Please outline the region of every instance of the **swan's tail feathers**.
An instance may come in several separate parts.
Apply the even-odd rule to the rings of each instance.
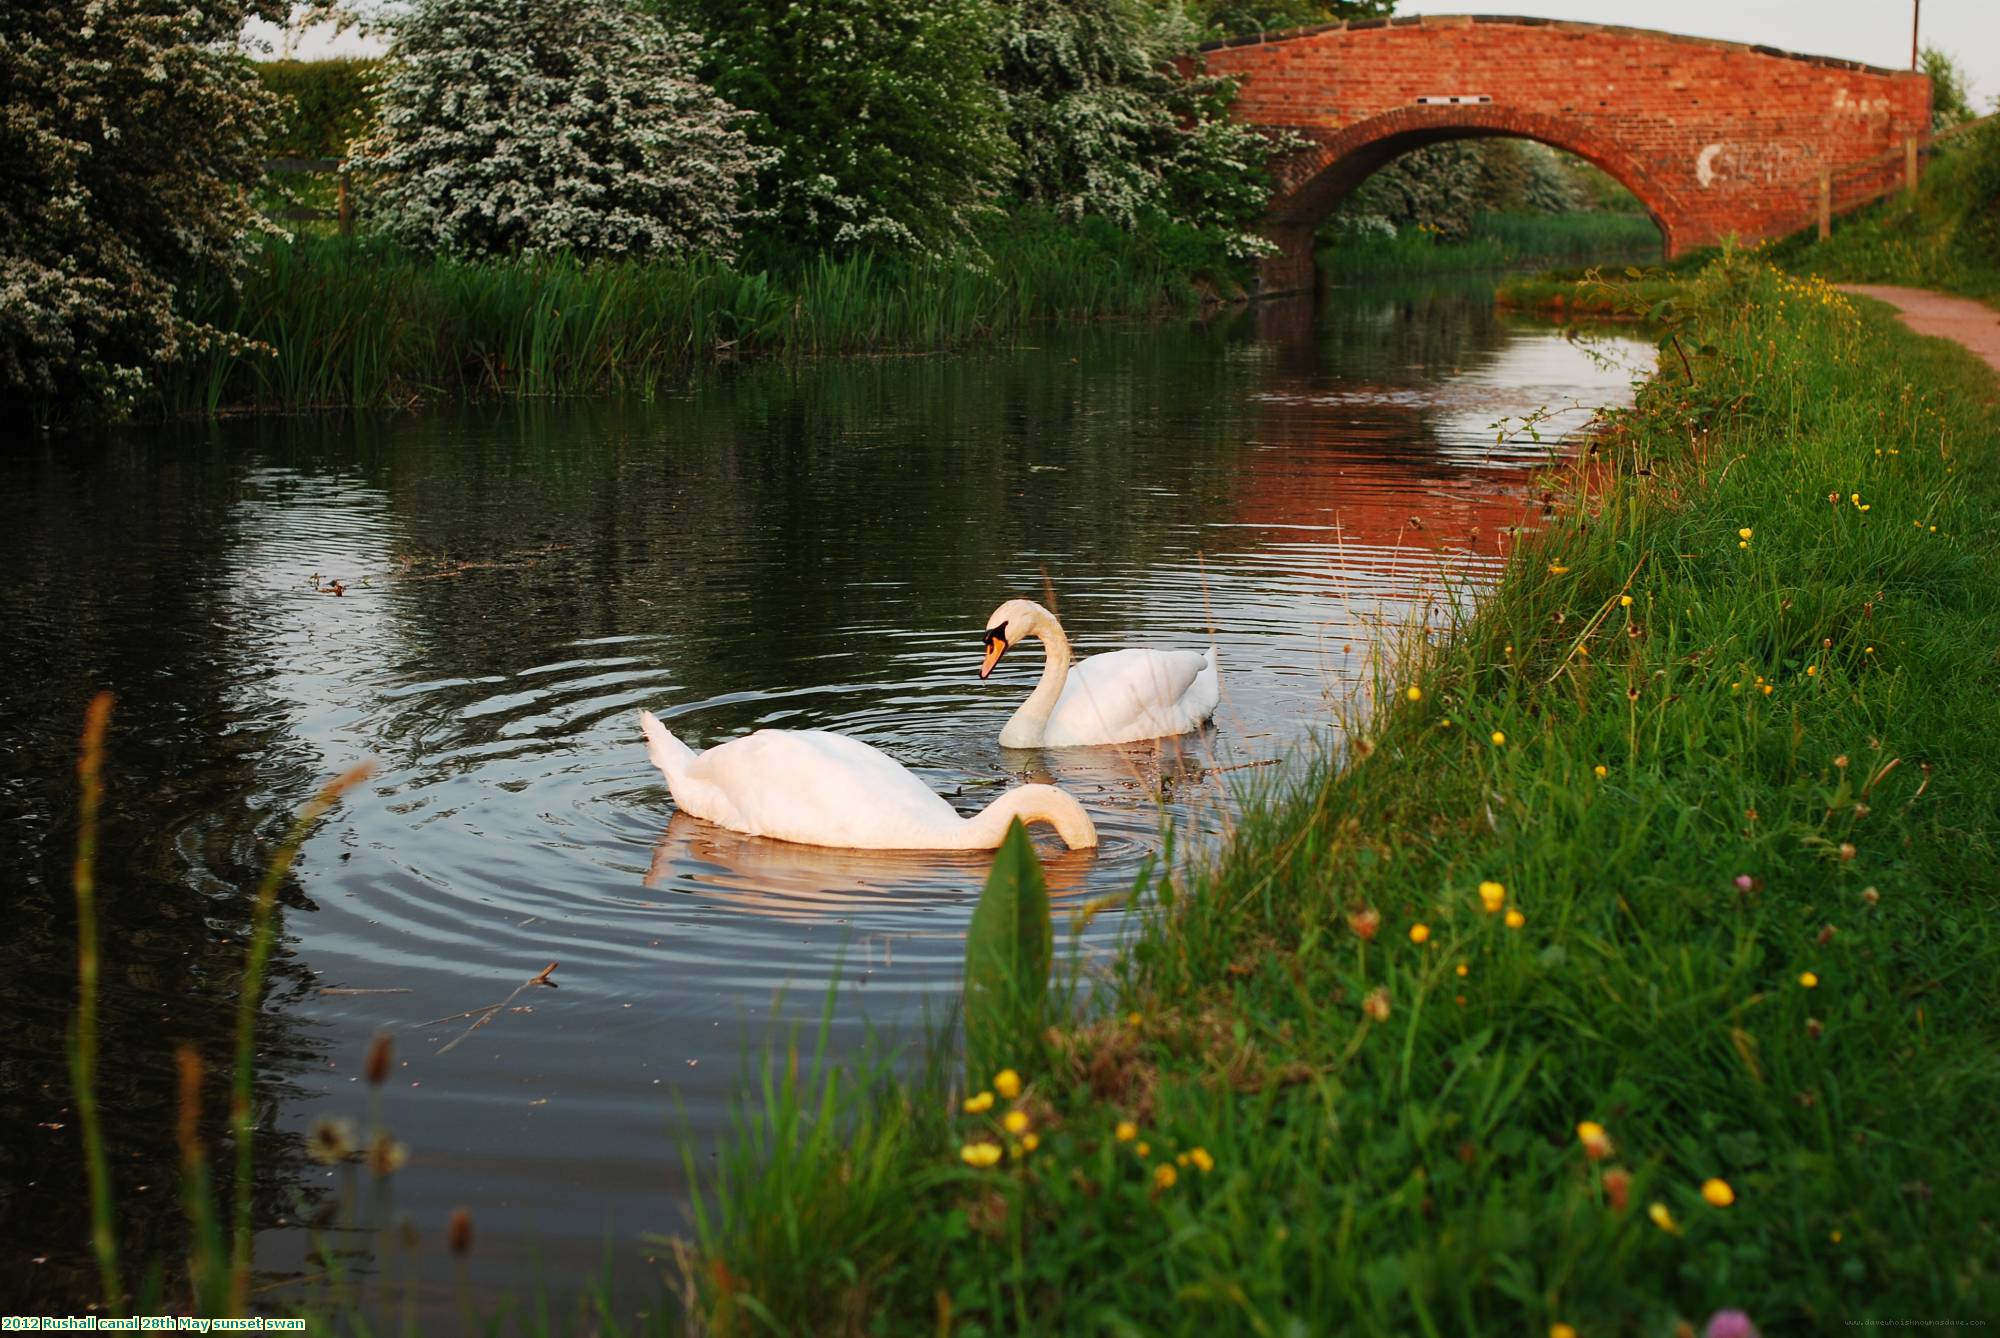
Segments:
[[[673,788],[697,755],[670,733],[652,713],[641,710],[639,718],[641,727],[646,739],[649,758]]]

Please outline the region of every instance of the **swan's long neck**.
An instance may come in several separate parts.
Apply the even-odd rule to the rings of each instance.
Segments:
[[[1001,746],[1021,748],[1039,746],[1048,720],[1061,696],[1074,657],[1067,637],[1060,625],[1052,616],[1037,620],[1025,634],[1039,637],[1044,646],[1046,661],[1043,673],[1035,689],[1016,711],[1002,731],[999,740]]]
[[[998,797],[988,807],[964,821],[965,849],[985,849],[998,847],[1012,821],[1017,817],[1026,825],[1044,821],[1051,825],[1069,848],[1096,847],[1098,839],[1094,824],[1079,802],[1058,787],[1044,784],[1030,784],[1018,787]]]

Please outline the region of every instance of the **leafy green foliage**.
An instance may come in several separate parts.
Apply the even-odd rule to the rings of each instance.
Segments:
[[[967,931],[964,988],[964,1017],[967,1069],[978,1086],[988,1075],[1011,1066],[1033,1067],[1031,1057],[1038,1055],[1052,964],[1053,936],[1050,906],[1044,876],[1025,827],[1016,819],[997,851]]]
[[[1393,11],[1395,0],[1187,0],[1187,5],[1211,36],[1224,37],[1310,26],[1340,20],[1385,17]],[[1161,4],[1178,4],[1181,0],[1151,0]]]
[[[0,8],[0,407],[32,417],[118,413],[130,403],[156,368],[175,362],[216,335],[175,309],[181,289],[200,276],[228,282],[248,255],[257,224],[246,190],[259,179],[266,128],[279,106],[232,44],[245,19],[283,11],[275,0],[191,0],[165,7],[147,0],[100,0],[85,17],[59,0],[26,0]]]
[[[757,197],[769,216],[764,231],[776,251],[875,248],[936,254],[956,250],[993,205],[1007,170],[1009,153],[1000,96],[987,77],[995,61],[997,15],[988,0],[931,0],[914,6],[901,0],[659,0],[669,13],[704,36],[704,76],[728,100],[754,114],[753,137],[776,154]]]
[[[692,76],[693,40],[632,0],[417,0],[394,24],[394,44],[380,83],[378,128],[349,156],[353,167],[376,178],[371,214],[384,234],[416,249],[477,256],[562,250],[593,257],[693,253],[729,258],[745,221],[747,188],[769,156],[750,145],[736,112]]]
[[[1268,248],[1251,230],[1273,187],[1265,163],[1285,146],[1229,118],[1234,82],[1183,72],[1175,62],[1196,59],[1197,30],[1182,10],[1133,0],[1003,0],[999,63],[994,78],[1006,102],[1009,131],[1016,149],[1012,193],[1072,219],[1095,213],[1129,225],[1148,212],[1214,233],[1232,255],[1250,255]]]
[[[265,87],[287,101],[280,120],[265,150],[272,157],[343,158],[351,144],[367,132],[372,118],[371,83],[380,68],[380,61],[370,59],[331,59],[310,61],[288,60],[258,61],[254,68]]]
[[[1962,68],[1944,51],[1936,47],[1925,47],[1921,53],[1921,69],[1931,80],[1932,125],[1934,129],[1943,129],[1973,118],[1975,114],[1970,102],[1966,76]]]

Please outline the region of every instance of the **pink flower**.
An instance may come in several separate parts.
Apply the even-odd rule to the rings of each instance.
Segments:
[[[1728,1309],[1715,1312],[1708,1320],[1703,1331],[1703,1338],[1759,1338],[1759,1331],[1746,1313],[1740,1310]]]
[[[1736,886],[1740,891],[1747,892],[1754,890],[1755,881],[1750,874],[1738,874],[1734,881]],[[1739,1312],[1721,1312],[1727,1314],[1733,1314]]]

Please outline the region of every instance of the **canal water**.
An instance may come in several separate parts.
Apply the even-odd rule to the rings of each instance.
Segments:
[[[1094,815],[1104,843],[1089,853],[1041,840],[1063,940],[1067,906],[1131,888],[1172,823],[1182,852],[1220,828],[1241,786],[1332,735],[1336,710],[1366,689],[1377,648],[1442,592],[1488,581],[1512,527],[1540,515],[1532,471],[1593,406],[1625,400],[1651,349],[1615,335],[1580,345],[1545,324],[1497,313],[1479,286],[1339,290],[1318,310],[1277,304],[1174,326],[1039,332],[1018,344],[950,354],[726,369],[662,403],[512,403],[390,416],[302,415],[26,443],[0,458],[1,869],[13,890],[0,981],[13,1035],[0,1046],[0,1277],[10,1301],[71,1305],[90,1286],[76,1124],[62,1056],[74,991],[71,892],[76,727],[93,690],[116,692],[103,849],[105,1101],[128,1262],[184,1250],[174,1145],[176,1045],[224,1065],[250,886],[291,810],[325,777],[366,759],[377,772],[314,831],[281,895],[282,942],[259,1042],[259,1254],[268,1304],[282,1306],[332,1249],[357,1276],[456,1285],[441,1233],[454,1208],[472,1213],[474,1287],[561,1286],[609,1263],[619,1288],[641,1296],[666,1260],[644,1237],[688,1227],[683,1145],[699,1172],[764,1056],[828,1012],[837,1055],[917,1036],[949,1011],[984,861],[978,856],[838,853],[740,837],[676,813],[634,722],[647,707],[697,749],[760,727],[837,729],[879,745],[968,812],[1025,778],[1067,786]],[[1176,743],[1084,751],[1004,752],[996,735],[1041,668],[1033,643],[978,679],[985,614],[1019,594],[1053,604],[1082,653],[1128,645],[1217,647],[1225,691],[1213,728]],[[311,1161],[306,1133],[323,1117],[385,1123],[410,1156],[382,1193],[363,1172]],[[378,1032],[395,1041],[391,1080],[372,1099],[361,1066]],[[226,1102],[212,1074],[201,1129],[220,1146]],[[1105,913],[1084,938],[1099,955],[1129,925]],[[1550,409],[1539,438],[1497,425]],[[408,1219],[416,1242],[362,1228]]]

